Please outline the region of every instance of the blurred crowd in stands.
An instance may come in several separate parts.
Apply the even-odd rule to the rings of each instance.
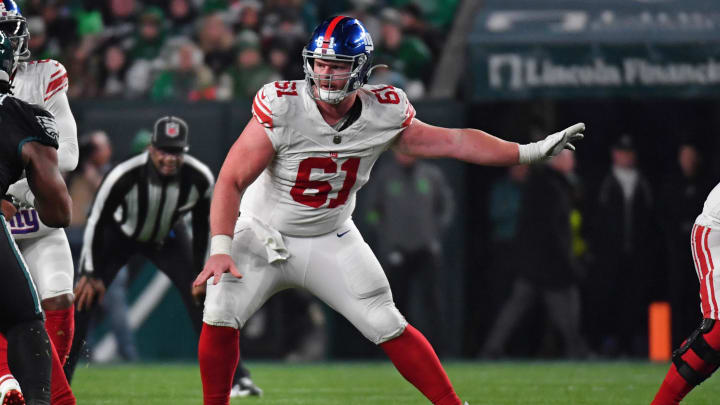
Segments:
[[[406,88],[412,99],[423,97],[433,72],[433,63],[442,51],[442,44],[459,0],[326,0],[320,1],[286,0],[25,0],[18,2],[28,22],[31,39],[29,44],[33,59],[57,59],[66,66],[71,82],[69,98],[148,98],[159,101],[176,100],[222,100],[251,98],[263,83],[280,79],[292,80],[304,78],[301,51],[313,27],[329,15],[343,14],[357,17],[365,24],[375,42],[377,64],[388,64],[392,69],[377,72],[375,80]]]

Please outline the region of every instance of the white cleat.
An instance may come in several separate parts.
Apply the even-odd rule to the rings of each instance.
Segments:
[[[235,384],[232,388],[230,394],[230,398],[241,398],[249,396],[250,392],[246,389],[241,389],[240,385],[239,384]]]
[[[242,398],[250,396],[262,396],[263,392],[249,377],[244,377],[240,379],[238,384],[233,385],[230,395],[231,398]]]
[[[26,404],[18,382],[10,373],[1,377],[0,378],[0,405],[24,405]]]

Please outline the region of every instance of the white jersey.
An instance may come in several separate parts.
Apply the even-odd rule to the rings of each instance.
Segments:
[[[13,91],[15,97],[27,102],[39,105],[53,113],[50,100],[56,95],[67,91],[69,83],[66,68],[60,63],[51,59],[27,62],[20,62],[12,79]]]
[[[50,59],[25,62],[19,62],[15,71],[11,78],[13,95],[26,102],[38,105],[50,112],[55,117],[59,133],[58,166],[63,171],[72,171],[77,166],[78,156],[77,128],[66,95],[69,84],[67,72],[64,66],[57,61]],[[10,222],[12,235],[17,239],[33,238],[45,235],[53,229],[40,222],[36,210],[22,208]],[[27,179],[23,179],[10,186],[8,192],[24,202],[33,200],[32,193],[27,183]]]
[[[696,219],[696,224],[716,229],[720,229],[720,184],[718,184],[712,190],[705,201],[702,213]]]
[[[386,85],[366,85],[356,92],[362,103],[361,116],[348,127],[339,132],[326,123],[307,91],[305,81],[271,82],[259,90],[253,102],[252,114],[263,125],[276,153],[274,159],[253,184],[248,187],[242,199],[240,211],[285,234],[297,236],[312,236],[326,234],[340,227],[350,217],[355,205],[357,191],[368,181],[371,169],[380,155],[412,121],[416,113],[402,90]]]

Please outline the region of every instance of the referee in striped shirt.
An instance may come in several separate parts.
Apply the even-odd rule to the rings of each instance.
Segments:
[[[115,276],[133,255],[139,254],[153,262],[159,270],[165,273],[179,291],[196,331],[200,333],[202,322],[202,303],[204,291],[192,289],[192,282],[203,267],[209,236],[209,213],[214,181],[213,174],[207,166],[187,153],[189,129],[184,120],[173,116],[165,116],[156,121],[148,150],[117,165],[105,177],[96,195],[90,211],[83,239],[83,247],[79,265],[80,275],[75,290],[75,334],[71,351],[65,367],[66,375],[71,378],[85,341],[91,316]],[[246,395],[259,395],[263,392],[249,380],[247,371],[239,363],[236,375],[236,385],[243,379]],[[192,216],[192,233],[183,219],[189,212]]]

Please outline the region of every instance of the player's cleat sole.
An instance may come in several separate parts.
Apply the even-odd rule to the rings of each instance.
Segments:
[[[24,405],[26,404],[18,382],[12,375],[6,375],[1,377],[0,378],[0,405]]]

